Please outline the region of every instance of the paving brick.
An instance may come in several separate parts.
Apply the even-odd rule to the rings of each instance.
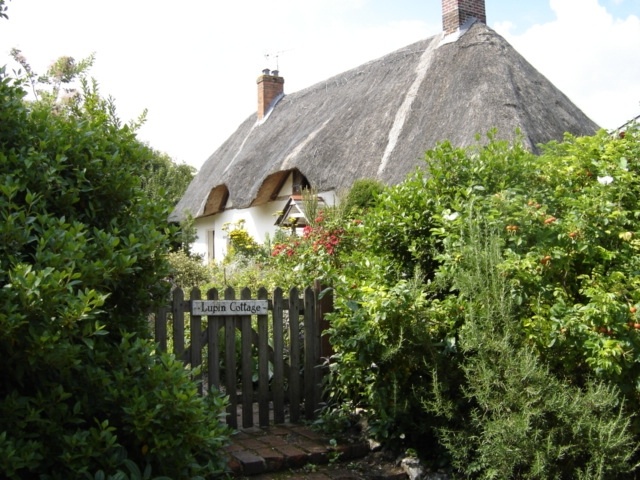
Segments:
[[[242,472],[247,475],[252,475],[261,473],[265,471],[266,465],[264,459],[250,452],[242,450],[243,451],[234,452],[233,455],[242,465]]]
[[[290,445],[284,445],[275,448],[284,455],[286,465],[291,468],[299,468],[306,464],[308,460],[307,453],[300,449],[294,446]]]
[[[265,444],[258,440],[253,438],[248,438],[250,439],[245,439],[236,442],[237,444],[245,449],[254,450],[264,448]]]
[[[290,429],[295,433],[305,437],[312,440],[317,440],[315,441],[321,440],[326,441],[326,436],[323,435],[307,427],[303,426],[295,426]]]
[[[244,449],[237,443],[232,443],[225,447],[225,451],[229,452],[229,453]]]
[[[249,428],[244,428],[243,427],[242,432],[251,436],[264,436],[268,433],[265,430],[259,427],[247,427]]]
[[[266,467],[266,471],[270,472],[277,471],[284,469],[286,464],[284,455],[276,450],[269,448],[263,448],[254,452],[259,456],[264,459]]]
[[[324,452],[312,452],[308,454],[308,462],[311,463],[320,465],[329,463],[329,458],[328,454],[325,450]]]
[[[283,426],[284,425],[281,425],[277,426],[273,426],[266,429],[265,430],[268,435],[288,435],[292,433],[291,427]]]
[[[327,447],[310,441],[306,440],[304,441],[295,443],[295,446],[307,452],[308,458],[308,462],[316,464],[322,464],[327,463],[329,459],[328,455],[328,451]]]
[[[282,437],[284,436],[278,436],[268,435],[263,437],[259,438],[259,441],[264,445],[262,446],[266,445],[272,447],[283,445],[287,445],[287,441]]]

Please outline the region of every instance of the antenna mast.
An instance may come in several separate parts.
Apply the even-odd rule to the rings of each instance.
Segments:
[[[275,52],[272,53],[268,52],[264,54],[266,61],[267,59],[267,64],[270,60],[270,59],[275,57],[275,60],[276,66],[275,70],[279,70],[279,58],[280,54],[285,53],[292,50],[293,49],[286,49],[288,50],[283,50]]]

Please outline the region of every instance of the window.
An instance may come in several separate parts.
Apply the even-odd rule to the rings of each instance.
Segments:
[[[303,190],[310,188],[310,184],[304,175],[298,170],[294,169],[292,172],[292,195],[301,195]]]
[[[212,262],[215,258],[215,232],[214,230],[210,230],[208,231],[207,232],[207,244],[208,260]]]

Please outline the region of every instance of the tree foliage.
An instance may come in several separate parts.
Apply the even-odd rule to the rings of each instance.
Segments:
[[[131,470],[133,464],[179,479],[221,470],[220,448],[226,440],[226,431],[217,418],[225,407],[216,394],[202,401],[181,363],[170,357],[156,354],[148,338],[147,313],[167,295],[168,284],[163,281],[168,271],[165,255],[173,232],[167,225],[168,204],[152,201],[144,192],[138,176],[153,153],[136,138],[133,125],[121,125],[112,100],[100,98],[96,83],[81,78],[81,88],[71,101],[63,104],[49,96],[27,103],[22,81],[9,78],[3,71],[0,80],[0,261],[0,355],[0,469],[6,478],[93,478],[93,474],[117,475]],[[61,86],[68,78],[60,74]]]
[[[189,165],[183,163],[177,164],[166,154],[155,150],[151,150],[151,154],[139,173],[142,184],[142,188],[146,195],[154,202],[167,203],[172,207],[176,205],[183,195],[194,176],[195,172],[195,168]]]
[[[385,189],[382,183],[376,180],[370,179],[361,179],[355,181],[351,188],[349,190],[344,202],[344,210],[353,214],[367,209],[375,205],[376,196],[380,194]]]
[[[427,403],[429,410],[446,419],[436,430],[440,440],[452,457],[452,464],[463,478],[572,478],[595,479],[612,478],[629,471],[636,447],[630,428],[631,419],[624,413],[621,399],[616,388],[601,381],[588,381],[584,389],[563,381],[552,373],[527,342],[524,333],[512,316],[514,303],[508,279],[499,266],[502,262],[502,242],[496,232],[486,231],[477,219],[468,218],[468,233],[464,236],[466,253],[453,274],[453,283],[465,305],[465,324],[459,333],[460,366],[456,384],[450,381],[453,376],[443,369],[435,377],[433,400]]]

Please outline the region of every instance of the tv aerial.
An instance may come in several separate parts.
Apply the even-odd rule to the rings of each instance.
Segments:
[[[281,50],[276,52],[267,52],[264,54],[265,60],[266,58],[267,63],[275,61],[275,68],[274,70],[278,71],[279,69],[279,58],[281,54],[282,54],[290,51],[294,49],[289,49],[285,50]]]

